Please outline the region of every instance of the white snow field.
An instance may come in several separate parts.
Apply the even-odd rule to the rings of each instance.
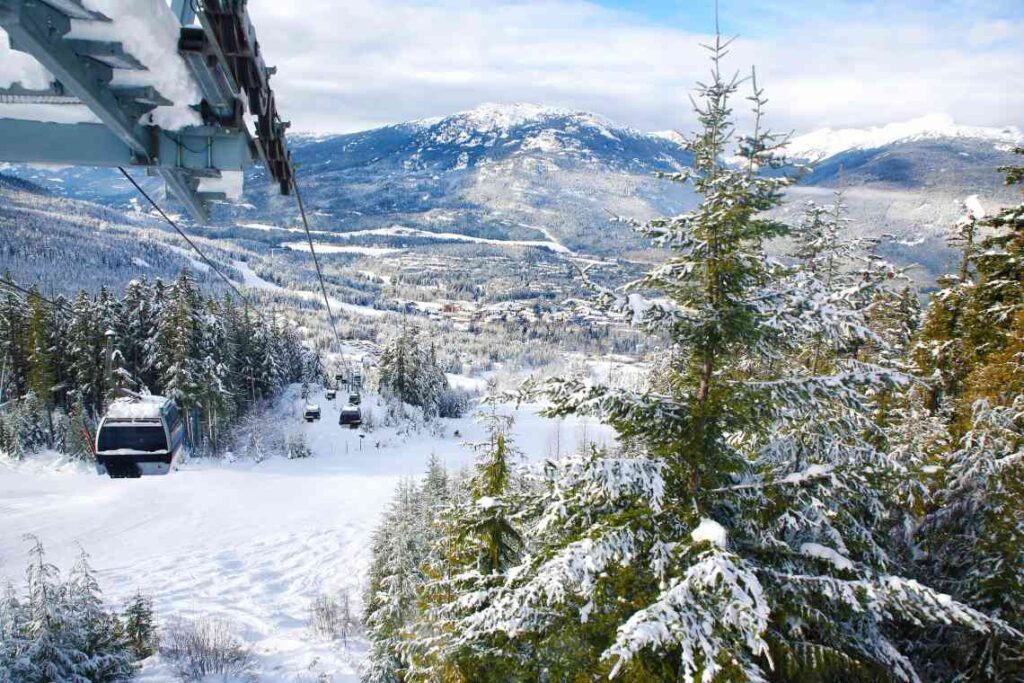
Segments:
[[[107,600],[117,605],[138,589],[152,596],[161,619],[207,615],[230,619],[256,652],[258,680],[268,683],[316,680],[321,673],[336,682],[356,681],[366,646],[360,641],[350,641],[349,649],[315,640],[306,630],[306,609],[318,592],[348,589],[358,605],[370,556],[368,546],[373,528],[400,477],[422,475],[433,452],[453,470],[467,465],[473,457],[463,442],[483,439],[481,427],[470,418],[440,421],[444,429],[400,434],[394,429],[379,429],[360,439],[360,433],[337,425],[342,400],[329,401],[315,392],[310,400],[323,408],[322,420],[308,425],[300,420],[302,402],[293,386],[272,419],[284,421],[287,431],[302,431],[315,455],[302,461],[272,458],[257,464],[246,458],[233,462],[193,460],[169,475],[130,480],[102,478],[85,466],[42,457],[15,464],[0,460],[0,582],[7,578],[22,586],[27,547],[24,534],[36,534],[44,544],[50,560],[66,571],[82,546],[91,556]],[[554,421],[540,418],[535,405],[516,410],[515,443],[534,461],[572,451],[582,442],[608,442],[612,437],[607,428],[577,420]],[[148,683],[176,681],[168,665],[156,658],[147,661],[139,679]]]

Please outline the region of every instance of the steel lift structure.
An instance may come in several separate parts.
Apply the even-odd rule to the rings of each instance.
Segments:
[[[169,190],[197,221],[206,221],[209,202],[225,199],[224,190],[210,190],[225,173],[239,173],[255,162],[261,162],[284,195],[293,189],[293,169],[285,138],[286,123],[280,119],[269,80],[275,70],[265,64],[244,0],[172,0],[170,6],[157,6],[152,20],[176,21],[179,33],[176,58],[182,60],[202,99],[187,105],[196,113],[195,124],[173,130],[163,129],[147,115],[158,108],[176,104],[154,86],[124,85],[123,73],[161,68],[161,64],[146,64],[126,49],[122,41],[77,38],[72,28],[94,22],[116,27],[118,16],[105,16],[88,0],[0,0],[0,25],[9,36],[12,49],[29,54],[51,74],[54,79],[48,89],[27,89],[16,83],[0,90],[0,161],[105,167],[145,168],[150,175],[160,175]],[[84,104],[98,122],[57,123],[61,116],[3,118],[2,104],[28,104],[35,111]]]

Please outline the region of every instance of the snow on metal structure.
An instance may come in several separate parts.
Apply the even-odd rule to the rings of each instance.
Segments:
[[[238,195],[242,170],[258,159],[286,195],[292,189],[292,166],[285,140],[286,122],[281,121],[268,80],[275,70],[265,65],[244,0],[165,0],[0,0],[0,26],[10,39],[10,51],[0,52],[6,58],[24,52],[37,63],[25,65],[23,57],[0,71],[0,103],[0,161],[70,165],[144,167],[163,178],[167,186],[197,220],[206,220],[208,202]],[[250,130],[246,117],[252,117],[254,130]],[[48,74],[50,85],[39,87]]]

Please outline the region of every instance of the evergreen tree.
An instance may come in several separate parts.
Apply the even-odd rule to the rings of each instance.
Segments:
[[[112,683],[131,679],[134,673],[134,659],[126,641],[118,617],[104,608],[99,585],[83,551],[71,572],[64,590],[65,610],[67,617],[66,628],[76,651],[81,652],[84,658],[76,667],[76,674],[91,683]]]
[[[524,487],[514,462],[520,455],[509,439],[512,417],[493,413],[483,418],[488,435],[488,441],[476,445],[478,459],[471,477],[464,485],[468,495],[465,500],[455,499],[448,513],[433,516],[435,533],[427,537],[433,552],[428,551],[424,569],[427,579],[421,589],[420,610],[402,645],[402,653],[409,663],[407,680],[428,682],[437,680],[488,681],[509,681],[516,677],[516,669],[506,665],[513,642],[501,636],[475,641],[458,639],[464,621],[487,606],[505,582],[507,571],[519,561],[524,542],[516,523]]]
[[[381,393],[385,396],[413,406],[421,407],[427,415],[436,415],[440,397],[448,387],[447,379],[437,360],[436,349],[433,345],[424,345],[410,328],[403,327],[401,334],[386,345],[382,351],[379,363],[379,384]]]
[[[652,220],[640,229],[673,254],[633,285],[623,302],[652,334],[669,334],[673,348],[663,393],[626,391],[564,378],[547,382],[540,392],[554,403],[548,415],[595,414],[618,430],[621,451],[591,453],[551,465],[550,483],[535,504],[540,516],[525,543],[532,549],[485,608],[462,621],[455,645],[513,636],[533,655],[522,659],[521,677],[575,680],[618,674],[629,680],[761,680],[917,678],[913,663],[894,646],[892,622],[954,624],[988,634],[993,627],[989,618],[920,584],[891,573],[885,549],[887,530],[879,478],[898,476],[898,469],[864,437],[873,430],[870,393],[904,380],[897,372],[865,363],[851,353],[817,374],[798,360],[809,340],[822,339],[831,347],[854,349],[880,343],[864,324],[866,287],[847,293],[832,292],[810,269],[790,269],[766,256],[763,245],[788,229],[763,213],[778,205],[787,178],[767,171],[780,165],[773,153],[781,140],[762,129],[763,96],[754,83],[754,131],[735,140],[729,101],[740,83],[721,76],[720,62],[726,47],[716,40],[711,80],[698,91],[700,131],[688,141],[694,167],[668,179],[692,184],[702,199],[697,209],[674,218]],[[870,284],[888,276],[871,252],[859,275]],[[743,162],[736,167],[721,163],[734,138]],[[661,296],[640,305],[648,290]]]
[[[138,591],[126,605],[122,614],[124,636],[136,660],[143,660],[156,653],[159,641],[152,600]]]
[[[985,223],[997,231],[974,246],[978,210],[968,220],[960,242],[963,254],[956,284],[970,277],[970,286],[946,289],[929,307],[919,349],[956,349],[958,353],[941,356],[945,377],[955,378],[956,382],[940,382],[945,400],[938,413],[947,431],[946,447],[937,460],[927,508],[914,540],[922,547],[917,561],[923,573],[958,599],[970,602],[1020,631],[1024,629],[1024,571],[1019,549],[1024,536],[1018,502],[1024,490],[1024,463],[1021,459],[1021,446],[1024,442],[1024,360],[1024,228],[1021,207],[1006,209]],[[1024,649],[1020,639],[997,632],[953,636],[940,630],[925,652],[939,676],[954,674],[965,680],[991,681],[1016,680],[1024,677]],[[1021,182],[1020,176],[1008,168],[1008,182]],[[948,306],[955,291],[957,309]]]
[[[940,290],[932,296],[913,350],[913,356],[918,372],[929,382],[928,407],[933,413],[941,409],[946,400],[957,401],[962,395],[964,382],[974,363],[974,352],[965,332],[972,326],[973,313],[971,309],[976,283],[977,236],[979,217],[977,208],[965,206],[965,214],[956,224],[948,239],[949,244],[962,252],[956,274],[948,274],[939,279]]]
[[[38,539],[32,539],[33,543],[27,573],[27,593],[25,601],[25,620],[23,627],[24,648],[16,657],[12,671],[13,679],[27,683],[50,683],[54,681],[72,681],[76,683],[85,683],[89,680],[78,675],[78,670],[88,657],[68,639],[66,616],[62,609],[62,597],[57,568],[46,561],[44,549]]]
[[[178,279],[168,292],[166,305],[158,327],[158,341],[155,366],[159,373],[159,388],[163,394],[175,400],[184,414],[188,415],[191,409],[201,407],[205,385],[203,372],[202,351],[202,330],[200,324],[200,305],[199,297],[188,271],[182,271]],[[189,419],[187,423],[193,442],[198,435],[191,434],[192,424]]]
[[[364,679],[370,683],[385,683],[402,681],[407,664],[399,653],[405,629],[415,621],[418,593],[423,581],[421,567],[424,556],[419,494],[414,483],[407,480],[399,484],[392,502],[375,531],[372,542],[373,562],[370,568],[368,586],[364,602],[364,622],[371,647],[370,662],[364,672]]]
[[[26,337],[27,358],[26,379],[26,387],[39,400],[48,420],[54,403],[54,391],[56,384],[56,364],[53,356],[54,346],[54,332],[52,312],[46,303],[37,295],[33,294],[28,299],[29,310]],[[50,433],[52,439],[52,423]]]
[[[105,331],[99,325],[98,308],[83,290],[79,292],[73,303],[73,312],[66,337],[67,362],[70,377],[72,400],[79,400],[85,405],[97,408],[102,404],[105,392]]]

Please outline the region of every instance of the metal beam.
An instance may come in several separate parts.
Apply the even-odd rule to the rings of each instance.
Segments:
[[[16,48],[32,55],[62,83],[64,87],[77,97],[126,144],[139,154],[145,155],[147,150],[135,122],[126,115],[116,97],[108,87],[112,74],[111,68],[92,59],[81,58],[63,37],[71,30],[68,16],[50,7],[30,0],[0,0],[0,22]]]
[[[8,119],[0,119],[0,160],[15,163],[42,163],[93,166],[124,166],[132,164],[134,153],[124,142],[104,125],[93,123],[64,124]]]
[[[86,20],[97,20],[110,21],[102,13],[90,10],[83,6],[80,0],[42,0],[48,5],[60,11],[64,14],[72,18]]]
[[[67,39],[66,43],[76,54],[96,60],[105,64],[113,69],[138,70],[146,70],[145,66],[140,63],[135,57],[125,51],[122,43],[79,39]]]
[[[186,208],[197,222],[205,222],[208,217],[207,211],[202,199],[197,192],[197,181],[187,176],[180,169],[158,168],[157,172],[163,179],[167,188]]]
[[[0,161],[15,163],[42,163],[108,167],[134,165],[138,156],[103,124],[89,123],[65,124],[0,118]],[[247,136],[244,132],[205,127],[188,128],[176,134],[162,133],[147,151],[153,166],[198,176],[217,175],[220,170],[242,170],[252,163]]]
[[[171,7],[173,13],[178,19],[181,25],[185,27],[192,25],[195,21],[196,15],[193,5],[193,0],[172,0]]]

